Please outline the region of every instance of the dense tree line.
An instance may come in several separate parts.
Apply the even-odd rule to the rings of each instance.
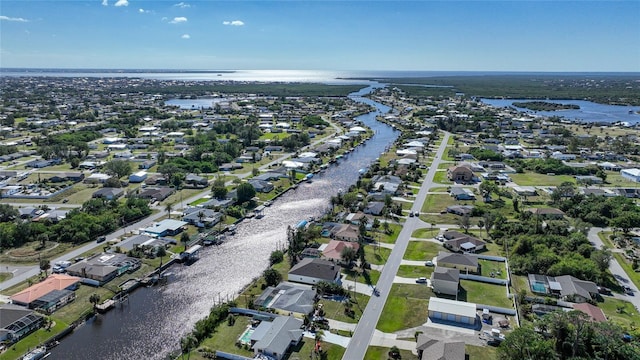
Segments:
[[[621,196],[609,197],[593,196],[595,195],[586,196],[579,194],[575,194],[570,197],[565,197],[559,201],[558,206],[563,211],[569,216],[581,219],[583,221],[601,227],[611,226],[627,232],[632,228],[640,226],[640,209],[632,200]]]
[[[121,226],[147,216],[151,213],[147,200],[134,198],[128,198],[125,202],[106,201],[102,199],[92,199],[84,203],[81,208],[72,210],[67,214],[65,218],[56,223],[46,220],[35,222],[20,219],[16,215],[16,211],[7,210],[4,206],[1,210],[3,214],[10,214],[2,217],[3,220],[9,220],[0,223],[0,247],[5,248],[19,247],[26,243],[40,239],[45,238],[51,241],[79,244],[90,241],[101,235],[114,231]]]

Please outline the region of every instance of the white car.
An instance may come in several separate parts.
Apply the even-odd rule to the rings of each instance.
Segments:
[[[416,283],[425,283],[427,282],[427,278],[425,277],[421,277],[417,279],[416,278]]]
[[[429,266],[430,267],[434,266],[434,263],[433,262],[429,260],[430,261],[426,261],[425,264],[425,266]]]

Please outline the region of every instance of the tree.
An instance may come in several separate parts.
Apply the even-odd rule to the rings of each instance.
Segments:
[[[282,262],[284,258],[284,254],[283,251],[279,250],[276,250],[271,252],[269,260],[270,260],[270,264],[273,265]]]
[[[574,184],[570,182],[563,182],[557,187],[553,191],[550,196],[554,204],[565,198],[569,198],[573,197],[576,193],[576,189]]]
[[[188,233],[184,232],[181,235],[180,241],[184,244],[185,251],[187,248],[188,244],[190,240]]]
[[[181,337],[180,343],[182,355],[183,360],[186,353],[187,357],[187,360],[190,358],[190,354],[191,350],[195,348],[197,345],[197,340],[194,336],[190,335],[188,335],[182,338]]]
[[[279,284],[282,279],[282,276],[277,270],[270,268],[268,269],[267,269],[263,272],[263,276],[268,287],[269,286],[275,286]]]
[[[395,359],[401,359],[401,356],[400,351],[398,347],[394,345],[389,351],[388,354],[390,358]]]
[[[101,300],[99,295],[95,293],[93,293],[89,298],[89,302],[93,305],[94,311],[97,305],[100,301]]]
[[[458,218],[458,222],[460,227],[464,230],[464,231],[466,234],[471,226],[470,216],[468,214],[464,214],[464,215]]]
[[[167,255],[166,248],[165,250],[164,246],[160,246],[156,248],[156,250],[155,255],[160,258],[160,263],[159,268],[163,267],[162,266],[162,263],[163,257]]]
[[[545,340],[541,335],[529,327],[519,327],[505,336],[505,340],[501,343],[498,349],[498,358],[502,360],[528,360],[557,359],[557,357],[552,344],[549,340]]]
[[[612,227],[621,229],[627,235],[630,231],[632,229],[640,224],[640,213],[624,212],[615,218],[611,220],[610,224]]]
[[[108,162],[104,165],[105,173],[121,178],[130,175],[132,172],[131,162],[124,160],[115,159]]]
[[[171,219],[171,213],[173,209],[174,203],[170,202],[165,205],[165,211],[167,212],[168,218],[169,219]]]
[[[45,277],[47,275],[47,271],[49,270],[51,266],[49,260],[45,259],[40,259],[39,264],[40,270],[44,273]]]
[[[478,189],[480,192],[485,202],[490,202],[491,200],[491,193],[498,193],[498,187],[494,182],[490,182],[490,181],[485,180],[479,185]]]
[[[357,259],[358,255],[356,251],[351,247],[347,246],[345,246],[341,251],[340,255],[341,257],[342,262],[348,266],[346,267],[351,267],[353,262]]]
[[[237,191],[237,199],[239,203],[243,203],[252,199],[256,194],[255,188],[249,183],[243,183],[238,186]]]
[[[12,221],[19,217],[19,211],[15,208],[10,205],[6,204],[0,204],[0,222],[5,222]]]
[[[227,188],[226,188],[224,179],[220,177],[217,177],[212,186],[212,193],[215,199],[224,199],[226,196],[228,192]]]
[[[612,254],[610,250],[606,249],[602,250],[598,249],[591,252],[590,259],[594,261],[599,270],[604,273],[609,267],[610,262],[612,258]]]

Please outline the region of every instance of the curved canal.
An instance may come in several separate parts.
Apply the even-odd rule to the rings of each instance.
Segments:
[[[195,322],[205,316],[214,303],[232,297],[254,278],[258,277],[267,266],[270,253],[286,243],[286,226],[294,226],[301,220],[320,216],[329,208],[329,199],[341,189],[346,189],[357,181],[358,170],[371,164],[398,136],[399,132],[387,125],[374,120],[377,113],[387,113],[388,107],[360,96],[365,94],[382,85],[375,84],[349,96],[355,100],[375,106],[377,111],[360,116],[360,120],[374,131],[374,137],[322,173],[317,174],[311,183],[305,183],[276,200],[272,206],[266,209],[264,218],[246,220],[238,224],[236,234],[227,238],[224,244],[203,249],[199,260],[190,266],[177,265],[172,267],[170,283],[165,286],[138,289],[131,295],[128,303],[88,322],[62,341],[60,345],[52,350],[50,359],[93,359],[112,360],[164,359],[171,352],[179,348],[179,339],[192,328]]]

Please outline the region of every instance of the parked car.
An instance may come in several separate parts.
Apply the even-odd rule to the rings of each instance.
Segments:
[[[611,295],[612,293],[612,291],[608,288],[599,286],[598,288],[598,292],[601,294],[607,295]]]
[[[427,278],[425,277],[421,277],[417,279],[416,278],[416,283],[425,283],[427,282]]]
[[[625,294],[630,295],[634,295],[634,293],[632,289],[628,286],[624,285],[623,288]]]
[[[434,263],[433,262],[429,260],[430,261],[426,261],[425,264],[425,266],[429,266],[430,267],[434,266]]]
[[[97,238],[96,242],[99,243],[106,241],[106,237],[105,236],[101,236]]]

